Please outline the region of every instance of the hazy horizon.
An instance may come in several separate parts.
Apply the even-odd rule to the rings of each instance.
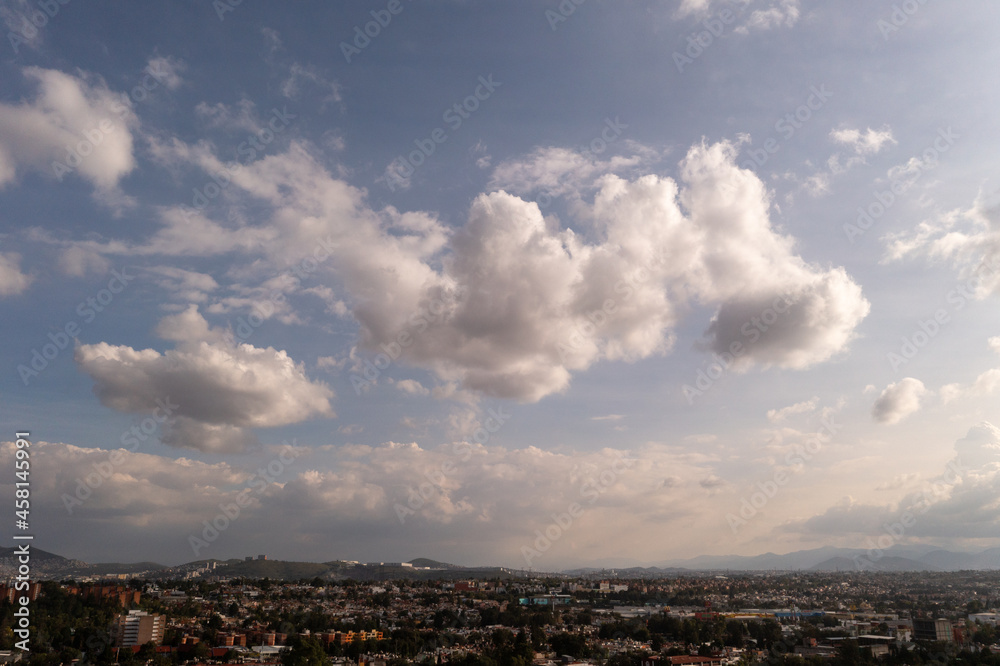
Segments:
[[[815,567],[832,559],[846,556],[863,558],[864,570],[870,572],[892,572],[897,570],[878,567],[895,558],[909,559],[912,563],[927,565],[919,558],[931,553],[945,552],[960,555],[976,555],[995,552],[997,548],[963,551],[955,551],[919,544],[895,544],[881,549],[874,540],[870,549],[863,546],[855,549],[822,546],[812,549],[775,553],[770,551],[748,555],[701,555],[690,558],[641,561],[626,557],[600,558],[563,567],[537,569],[499,562],[452,562],[424,555],[398,560],[406,563],[427,560],[450,566],[469,569],[497,567],[518,570],[531,570],[541,573],[558,573],[580,569],[678,568],[695,572],[704,571],[732,570],[737,572],[784,571],[815,571],[821,574],[825,569],[816,570]],[[153,560],[86,562],[91,565],[104,564],[134,565],[147,562],[168,567],[176,567],[204,560],[245,562],[248,557],[256,561],[262,555],[269,561],[313,563],[350,562],[366,565],[386,560],[360,561],[337,557],[301,560],[276,558],[256,552],[228,558],[211,557],[165,563]],[[746,559],[763,558],[768,556],[787,559],[791,556],[805,557],[806,563],[783,566],[756,566],[741,568],[738,563],[749,564]],[[73,561],[72,553],[51,553]],[[966,566],[956,569],[924,569],[945,571],[964,570]],[[974,567],[974,569],[995,569],[995,566]],[[823,559],[818,559],[816,554],[823,552]],[[828,555],[831,550],[839,554]]]
[[[250,2],[56,3],[43,20],[30,0],[0,0],[0,302],[4,330],[0,488],[14,498],[15,431],[31,432],[31,529],[36,547],[90,562],[219,560],[266,552],[272,559],[394,561],[427,552],[439,561],[556,571],[599,561],[669,562],[695,557],[914,544],[974,553],[1000,545],[1000,164],[1000,92],[986,74],[1000,61],[1000,7],[964,0],[948,3],[787,0],[590,0],[302,2],[295,9]]]

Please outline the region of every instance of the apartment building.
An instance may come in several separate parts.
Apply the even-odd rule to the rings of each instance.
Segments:
[[[114,628],[114,637],[118,645],[125,647],[141,645],[151,642],[157,645],[162,644],[166,622],[166,615],[151,615],[143,611],[133,610],[118,616]]]

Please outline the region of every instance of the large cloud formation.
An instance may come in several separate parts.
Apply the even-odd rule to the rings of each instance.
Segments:
[[[163,163],[196,165],[209,173],[224,172],[231,183],[219,201],[235,206],[248,195],[271,205],[268,221],[250,225],[236,215],[227,222],[212,222],[212,209],[167,208],[162,211],[163,227],[145,243],[88,240],[72,243],[66,250],[98,257],[110,254],[208,256],[235,251],[251,258],[252,264],[229,272],[247,278],[255,276],[284,294],[296,292],[324,298],[329,312],[350,311],[360,327],[360,348],[433,371],[442,382],[496,397],[532,402],[567,388],[572,374],[602,359],[632,361],[667,352],[674,344],[674,326],[696,302],[720,307],[709,329],[708,348],[723,353],[743,344],[736,366],[743,370],[757,364],[803,369],[844,350],[870,308],[859,287],[841,268],[818,268],[795,254],[793,239],[774,230],[769,220],[770,194],[756,175],[735,165],[737,148],[729,142],[695,145],[681,162],[680,181],[651,174],[630,179],[579,168],[558,183],[575,191],[573,211],[590,229],[579,233],[543,216],[537,204],[501,190],[476,197],[464,226],[452,231],[429,213],[370,209],[364,192],[330,175],[304,143],[293,141],[286,151],[235,169],[219,160],[208,143],[191,146],[175,141],[155,145],[154,152]],[[532,155],[530,169],[506,162],[493,182],[502,189],[504,176],[517,179],[516,188],[530,195],[533,181],[540,187],[551,185],[547,166]],[[335,281],[308,288],[288,267],[307,279]],[[613,162],[636,168],[644,159]],[[551,168],[566,172],[561,161]]]
[[[647,175],[630,182],[617,176],[601,177],[590,212],[597,239],[591,242],[568,229],[554,228],[535,204],[503,192],[482,195],[474,201],[467,224],[455,233],[442,268],[413,295],[409,308],[385,307],[402,303],[402,283],[390,291],[395,297],[356,311],[365,344],[371,349],[385,349],[404,339],[399,351],[409,361],[432,368],[442,377],[489,395],[532,401],[567,387],[571,371],[583,369],[600,359],[636,360],[667,351],[673,344],[672,328],[693,301],[721,304],[709,331],[709,348],[723,354],[742,344],[738,367],[747,368],[755,363],[800,369],[825,360],[844,349],[870,308],[859,287],[842,269],[819,270],[793,253],[793,240],[776,232],[770,224],[768,191],[754,174],[735,166],[735,146],[724,142],[693,147],[681,164],[682,185],[669,178]],[[420,318],[435,301],[440,316]],[[781,314],[769,310],[782,298]]]
[[[941,475],[925,480],[891,504],[868,504],[848,499],[811,518],[785,525],[783,530],[828,536],[853,535],[876,537],[885,534],[886,526],[894,524],[907,514],[914,519],[905,530],[905,539],[963,539],[980,546],[994,545],[1000,524],[1000,515],[997,511],[997,499],[1000,495],[1000,430],[986,421],[971,428],[965,436],[954,443],[955,457],[949,462]]]
[[[705,501],[713,495],[697,481],[709,476],[712,464],[703,454],[697,461],[677,447],[648,444],[634,450],[611,449],[552,452],[533,447],[514,449],[458,441],[425,448],[413,443],[385,442],[377,445],[273,446],[236,461],[209,462],[151,454],[147,445],[111,450],[44,442],[32,443],[33,462],[45,473],[39,476],[37,517],[46,537],[74,547],[64,555],[100,561],[108,557],[107,543],[137,543],[133,556],[173,564],[212,557],[223,559],[261,550],[261,525],[268,525],[270,557],[328,561],[332,559],[409,559],[423,555],[456,558],[460,563],[526,566],[521,549],[536,542],[536,530],[546,531],[554,514],[564,514],[572,502],[583,509],[557,541],[531,564],[554,571],[568,561],[580,564],[594,556],[616,556],[620,542],[633,544],[632,557],[660,558],[663,542],[647,537],[651,524],[659,534],[670,534],[692,520],[707,525]],[[194,553],[189,536],[202,536],[205,521],[210,522],[246,488],[250,501],[220,535]],[[15,446],[0,442],[0,463],[13,465]]]
[[[162,440],[166,444],[218,453],[244,450],[258,443],[248,428],[272,427],[299,422],[314,416],[334,416],[330,402],[334,394],[326,385],[308,379],[303,368],[283,352],[270,347],[262,349],[245,343],[236,345],[225,342],[217,331],[212,331],[193,305],[185,312],[165,318],[158,329],[162,337],[178,341],[178,347],[162,353],[152,349],[136,350],[127,346],[116,346],[105,343],[78,346],[74,355],[79,368],[95,379],[94,391],[105,406],[127,413],[152,413],[168,404],[172,419]]]

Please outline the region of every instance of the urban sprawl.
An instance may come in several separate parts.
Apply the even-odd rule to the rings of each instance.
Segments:
[[[345,572],[367,571],[363,578],[331,573],[296,580],[227,575],[213,563],[164,578],[137,573],[36,581],[25,590],[0,585],[0,660],[41,666],[107,664],[162,666],[240,663],[291,666],[394,666],[447,663],[459,666],[724,666],[832,664],[836,666],[894,665],[1000,666],[1000,636],[996,628],[1000,598],[1000,572],[682,572],[670,577],[625,577],[608,570],[573,576],[497,570],[495,576],[472,577],[471,570],[356,563]],[[29,598],[31,629],[28,651],[15,649],[18,610],[23,595]]]

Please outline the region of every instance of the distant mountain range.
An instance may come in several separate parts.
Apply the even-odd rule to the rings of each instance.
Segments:
[[[405,566],[401,563],[363,563],[343,561],[333,561],[322,563],[256,559],[200,560],[172,567],[153,562],[92,564],[31,548],[31,578],[38,580],[88,579],[113,578],[128,574],[152,579],[194,576],[224,576],[230,578],[242,577],[255,579],[294,580],[318,578],[330,580],[353,578],[357,580],[416,579],[476,579],[513,578],[521,573],[502,567],[465,567],[425,558],[414,559]],[[16,575],[19,562],[14,548],[0,548],[0,578],[10,578]]]
[[[966,553],[949,551],[929,546],[906,546],[896,545],[884,550],[874,550],[825,547],[782,554],[769,553],[753,556],[703,556],[682,560],[672,560],[654,567],[637,567],[617,568],[617,572],[640,571],[670,573],[678,570],[695,571],[852,571],[860,570],[875,571],[936,571],[983,570],[1000,569],[1000,548],[988,549],[978,553]]]
[[[255,559],[201,560],[173,567],[152,562],[92,564],[32,548],[32,577],[38,579],[93,578],[130,574],[152,578],[197,575],[297,580],[306,578],[376,580],[407,578],[416,579],[464,579],[509,578],[524,575],[525,571],[499,567],[467,567],[418,557],[404,566],[400,564],[363,564],[355,562],[333,561],[322,563]],[[704,556],[667,562],[654,566],[644,566],[634,561],[620,561],[624,566],[614,566],[614,560],[598,561],[597,565],[550,573],[574,576],[597,575],[608,577],[645,578],[690,575],[700,572],[775,571],[829,572],[842,571],[947,571],[1000,569],[1000,547],[976,553],[955,552],[927,546],[894,546],[883,551],[826,547],[783,554],[767,553],[754,556]],[[14,548],[0,548],[0,577],[16,576],[18,563]]]

